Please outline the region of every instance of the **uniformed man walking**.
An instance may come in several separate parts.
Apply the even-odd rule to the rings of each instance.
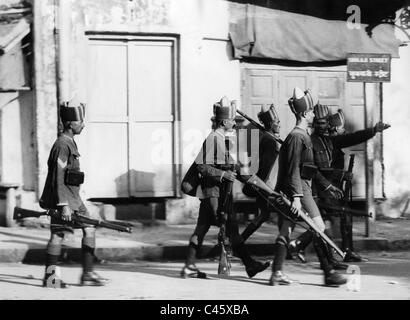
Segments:
[[[229,189],[229,185],[237,178],[237,171],[236,156],[231,151],[231,145],[235,138],[235,119],[236,107],[234,101],[230,102],[227,97],[223,97],[220,102],[214,104],[214,122],[215,128],[209,135],[203,144],[202,148],[193,165],[186,175],[191,174],[195,179],[195,174],[200,174],[200,187],[196,196],[200,197],[200,203],[199,214],[195,230],[189,241],[188,253],[185,264],[181,272],[182,277],[188,276],[202,278],[208,277],[204,272],[200,271],[195,264],[196,256],[202,246],[203,240],[211,225],[220,226],[221,210],[227,195],[229,202],[226,207],[232,206],[232,194]],[[231,242],[233,251],[236,256],[240,257],[246,268],[246,272],[250,278],[269,267],[269,262],[262,263],[251,258],[240,235],[236,218],[234,214],[230,214],[226,225],[227,235]]]
[[[83,271],[80,280],[80,285],[89,285],[102,286],[108,281],[93,271],[93,265],[95,245],[95,228],[87,225],[76,225],[71,222],[72,214],[79,213],[88,217],[89,213],[80,196],[79,191],[84,179],[84,173],[80,171],[79,154],[74,136],[80,134],[84,127],[85,105],[74,100],[61,104],[60,115],[64,130],[59,136],[52,147],[48,160],[48,173],[42,195],[39,202],[42,208],[52,211],[50,228],[51,236],[46,248],[46,267],[43,287],[50,287],[67,288],[66,283],[60,279],[56,266],[61,252],[62,242],[67,233],[74,233],[73,228],[81,228],[83,232],[82,245],[82,265]]]
[[[279,139],[280,127],[280,122],[279,117],[273,104],[271,106],[265,105],[261,107],[261,111],[257,114],[260,121],[264,126],[267,132],[262,132],[262,136],[259,145],[259,166],[256,175],[265,182],[269,181],[272,171],[274,165],[279,153],[280,145],[275,137]],[[261,213],[248,225],[241,235],[244,241],[245,241],[265,222],[269,219],[270,213],[272,210],[265,199],[257,195],[250,185],[246,184],[243,189],[244,194],[250,197],[256,197],[256,203]]]
[[[338,206],[342,205],[341,198],[343,197],[342,186],[344,180],[353,178],[348,173],[344,171],[344,157],[343,148],[350,147],[364,142],[374,137],[377,132],[381,132],[390,127],[390,125],[379,122],[373,128],[362,130],[349,134],[345,134],[329,135],[329,118],[330,114],[327,106],[318,104],[315,108],[314,132],[311,136],[313,146],[315,163],[318,167],[319,171],[314,181],[318,198],[322,201]],[[341,214],[340,227],[342,239],[342,249],[346,254],[344,262],[359,262],[363,260],[353,249],[352,216],[345,214]],[[303,250],[309,242],[309,233],[307,232],[301,236],[300,241],[290,244],[294,251]],[[328,253],[331,261],[338,266],[343,266],[334,259],[332,255],[332,249]],[[330,224],[325,231],[330,237]],[[328,219],[331,223],[332,219],[330,215]]]
[[[304,92],[298,88],[294,88],[293,98],[289,99],[289,105],[296,118],[296,126],[289,134],[286,138],[279,152],[279,169],[277,183],[275,189],[279,192],[283,192],[291,201],[292,209],[297,210],[304,209],[320,229],[324,232],[325,226],[318,208],[312,196],[312,180],[315,176],[313,152],[312,142],[308,133],[308,127],[313,122],[314,116],[313,109],[314,103],[312,97],[308,91]],[[288,285],[292,283],[292,280],[282,272],[283,266],[287,253],[290,236],[295,224],[279,215],[279,219],[280,233],[276,240],[275,249],[275,255],[272,270],[272,274],[269,281],[270,285]],[[314,247],[319,260],[321,268],[324,272],[324,279],[325,285],[336,286],[346,283],[346,279],[335,271],[327,259],[326,254],[326,244],[318,237],[314,235]]]

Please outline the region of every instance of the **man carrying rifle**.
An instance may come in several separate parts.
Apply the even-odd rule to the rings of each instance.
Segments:
[[[328,122],[329,110],[327,106],[319,104],[314,105],[314,111],[315,117],[313,125],[315,130],[311,136],[313,146],[315,165],[317,165],[319,170],[313,182],[313,194],[316,199],[318,195],[318,190],[321,186],[322,190],[319,194],[320,199],[327,203],[333,203],[332,199],[339,199],[344,195],[338,183],[331,184],[323,175],[324,174],[331,176],[328,169],[329,169],[331,164],[331,154],[333,150],[329,150],[325,148],[326,144],[322,143],[322,138],[328,135],[328,127],[323,128],[318,125],[324,121]],[[307,246],[313,240],[313,235],[309,230],[300,236],[296,240],[292,240],[289,245],[289,250],[293,253],[297,252],[297,255],[302,262],[305,262],[304,251]],[[334,258],[332,249],[328,248],[327,253],[329,261],[331,262],[336,270],[342,270],[347,269],[347,265],[339,262]],[[326,210],[320,210],[325,223],[325,234],[331,238],[331,224],[333,217],[326,214]],[[326,166],[327,172],[323,171]]]
[[[279,117],[275,109],[273,104],[270,106],[265,105],[261,107],[261,111],[258,113],[258,117],[265,129],[262,133],[259,145],[259,167],[256,175],[265,182],[268,182],[275,162],[279,153],[280,145],[278,141],[280,129],[280,124]],[[265,222],[269,219],[270,212],[272,209],[267,203],[267,201],[260,196],[257,196],[256,201],[257,205],[260,209],[260,213],[246,228],[241,235],[244,241],[245,241]],[[255,197],[256,195],[250,185],[246,184],[243,189],[244,194],[250,197]]]
[[[289,99],[289,105],[296,118],[296,126],[288,135],[281,148],[279,155],[279,169],[277,183],[275,188],[277,192],[282,192],[290,199],[292,210],[298,212],[303,208],[312,219],[318,228],[323,232],[325,227],[318,208],[312,196],[312,179],[316,174],[314,163],[312,142],[308,132],[308,126],[313,122],[314,116],[313,109],[314,103],[312,97],[308,91],[304,93],[301,89],[295,88],[293,94],[293,98]],[[282,215],[279,215],[279,221],[280,231],[275,243],[275,255],[272,270],[272,274],[269,281],[269,285],[288,285],[293,282],[282,272],[283,264],[286,257],[291,233],[294,227],[294,222],[284,219]],[[325,285],[336,286],[346,283],[346,279],[335,271],[332,265],[328,260],[326,254],[327,246],[316,234],[313,241],[316,253],[320,262],[321,269],[324,271],[324,279]]]
[[[232,211],[232,185],[237,176],[236,156],[231,151],[233,141],[236,137],[234,132],[236,107],[234,101],[230,102],[227,97],[223,97],[220,102],[216,103],[213,108],[215,128],[206,139],[199,154],[183,180],[182,186],[185,193],[189,194],[184,187],[184,184],[192,183],[200,174],[200,186],[197,193],[190,194],[200,198],[199,214],[196,227],[189,241],[188,253],[185,264],[181,272],[182,277],[191,276],[201,278],[207,278],[206,274],[200,271],[195,264],[196,256],[202,246],[203,240],[211,225],[216,225],[224,228],[231,242],[234,254],[241,258],[245,266],[248,276],[252,277],[268,267],[269,263],[262,263],[251,258],[240,236],[236,218]]]
[[[80,134],[84,127],[85,105],[74,100],[61,104],[60,109],[60,116],[64,129],[53,145],[48,160],[48,173],[42,195],[39,202],[42,209],[54,210],[55,214],[51,215],[51,236],[46,249],[46,267],[43,287],[55,287],[66,288],[67,286],[56,273],[56,266],[61,252],[62,242],[66,233],[74,233],[73,228],[81,228],[83,232],[82,245],[82,265],[83,271],[80,282],[81,285],[104,286],[108,280],[103,278],[93,271],[93,267],[95,244],[95,228],[87,225],[72,223],[72,215],[78,213],[85,216],[90,216],[80,196],[79,191],[84,179],[84,173],[80,171],[79,153],[73,136]]]
[[[381,132],[391,126],[380,122],[372,128],[355,132],[351,134],[337,134],[329,135],[329,111],[327,106],[318,104],[315,108],[315,113],[314,132],[311,137],[313,145],[315,162],[319,170],[315,180],[315,184],[317,195],[319,200],[327,204],[338,206],[343,206],[342,198],[345,196],[342,191],[342,186],[344,181],[351,181],[353,173],[344,171],[344,154],[342,149],[362,143],[374,137],[377,132]],[[342,239],[342,250],[347,253],[343,261],[348,262],[359,262],[363,260],[358,254],[353,251],[352,216],[342,212],[340,224]],[[295,251],[302,250],[306,247],[309,242],[309,232],[301,235],[300,241],[291,244]],[[337,262],[332,255],[332,250],[329,250],[328,255],[332,262],[339,267],[343,267],[343,265]],[[329,211],[328,220],[333,221]],[[327,232],[331,229],[329,225]]]

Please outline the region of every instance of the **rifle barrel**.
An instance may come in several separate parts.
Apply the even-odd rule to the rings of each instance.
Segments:
[[[273,134],[265,129],[264,127],[247,115],[243,112],[237,109],[236,111],[243,117],[246,119],[255,126],[259,129],[265,132],[274,138],[278,143],[283,144],[283,140],[277,137]]]
[[[319,202],[318,206],[323,209],[326,209],[338,212],[342,212],[356,216],[371,217],[372,217],[372,215],[367,213],[364,211],[362,211],[354,209],[344,206],[338,206],[321,203]]]
[[[245,181],[255,188],[256,192],[264,199],[274,208],[282,215],[288,219],[296,223],[293,217],[286,213],[290,211],[291,204],[290,200],[283,194],[274,191],[259,178],[255,175]],[[324,241],[329,245],[343,258],[345,254],[327,235],[318,228],[313,220],[309,217],[305,211],[299,209],[298,215],[304,222],[308,224],[309,228],[315,233]],[[267,197],[265,193],[269,194]],[[270,202],[272,198],[273,202]]]
[[[132,231],[130,227],[125,226],[102,220],[94,219],[78,214],[75,214],[72,218],[74,222],[75,221],[78,222],[106,228],[123,232],[131,233]]]
[[[47,211],[38,211],[26,209],[18,207],[14,207],[13,218],[14,220],[26,218],[33,217],[37,218],[44,215],[47,215]]]

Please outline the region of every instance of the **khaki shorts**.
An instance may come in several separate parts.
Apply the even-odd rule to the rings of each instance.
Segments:
[[[51,213],[51,218],[50,229],[52,233],[62,232],[64,231],[72,233],[74,233],[74,229],[81,229],[87,227],[89,227],[89,225],[80,224],[72,222],[68,222],[64,221],[60,218],[61,214],[58,210],[54,210],[54,213]],[[89,212],[83,203],[79,208],[78,210],[74,211],[74,212],[82,215],[87,217],[91,217]]]

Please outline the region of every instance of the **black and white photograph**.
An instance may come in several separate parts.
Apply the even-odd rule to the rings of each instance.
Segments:
[[[157,317],[205,318],[223,316],[256,318],[256,302],[278,301],[327,300],[410,300],[410,161],[410,0],[0,0],[0,300],[126,300],[151,304],[149,313]]]

